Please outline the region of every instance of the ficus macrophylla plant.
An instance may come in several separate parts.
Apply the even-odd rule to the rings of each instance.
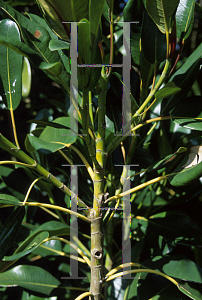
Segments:
[[[202,108],[201,94],[192,87],[200,86],[199,79],[202,62],[202,47],[201,43],[188,57],[186,41],[188,37],[193,38],[192,29],[194,18],[195,1],[176,0],[146,1],[129,0],[122,11],[119,1],[69,0],[37,0],[37,4],[28,7],[24,15],[5,2],[0,0],[0,96],[0,130],[0,257],[0,295],[4,295],[5,300],[10,299],[12,293],[18,293],[18,299],[82,299],[88,296],[90,300],[111,299],[200,299],[201,295],[198,286],[202,281],[202,273],[200,257],[201,237],[201,219],[198,213],[201,203],[199,196],[202,170],[200,152],[202,141],[200,136]],[[176,52],[177,37],[186,52]],[[10,114],[11,123],[5,115],[5,111]],[[190,200],[195,203],[190,210]],[[201,14],[201,6],[195,7]],[[26,5],[17,0],[15,4]],[[24,110],[19,119],[19,110]]]

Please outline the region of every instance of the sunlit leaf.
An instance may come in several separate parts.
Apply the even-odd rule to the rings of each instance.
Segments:
[[[24,57],[23,62],[22,79],[22,96],[25,97],[29,96],[30,91],[31,87],[31,67],[28,59],[26,58],[28,57]]]
[[[170,26],[170,22],[171,18],[177,7],[179,3],[179,0],[156,0],[152,1],[150,0],[146,0],[146,7],[147,11],[150,16],[154,21],[158,27],[161,32],[164,33],[169,30]]]
[[[0,45],[0,62],[1,60],[0,69],[0,93],[6,106],[11,110],[15,110],[18,106],[21,100],[22,92],[22,56],[11,49]],[[20,33],[18,28],[15,22],[6,19],[0,22],[0,35],[10,38],[20,43]]]
[[[59,281],[48,272],[39,267],[26,265],[19,265],[8,271],[1,273],[0,278],[0,286],[20,286],[26,289],[45,294],[46,295],[50,295],[51,291],[55,288],[57,288],[60,283]]]
[[[177,33],[177,37],[180,39],[187,39],[191,32],[193,25],[194,18],[194,14],[195,0],[180,0],[176,13],[176,21]]]

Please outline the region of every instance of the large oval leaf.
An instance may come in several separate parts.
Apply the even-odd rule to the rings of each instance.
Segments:
[[[76,135],[72,135],[72,131],[67,129],[50,127],[51,126],[47,126],[43,131],[41,134],[39,138],[29,135],[27,136],[26,147],[29,152],[36,150],[42,151],[48,153],[54,152],[65,147],[68,144],[72,144],[76,141],[77,137]],[[69,117],[61,117],[54,120],[53,123],[61,124],[62,125],[71,128],[70,119]]]
[[[4,272],[0,274],[0,286],[20,286],[26,289],[45,294],[46,295],[50,295],[51,291],[55,288],[57,288],[60,283],[59,281],[48,272],[39,267],[26,265],[19,265],[8,271]]]
[[[162,33],[166,33],[167,30],[169,30],[171,18],[179,3],[179,0],[146,0],[146,8],[148,13],[154,21]]]
[[[28,14],[29,19],[16,11],[11,7],[0,0],[1,6],[4,11],[8,14],[8,18],[10,18],[15,21],[19,28],[25,44],[15,40],[14,38],[9,40],[7,36],[5,39],[0,39],[2,44],[13,49],[19,53],[23,55],[28,57],[36,66],[44,70],[47,75],[61,86],[65,92],[69,92],[69,85],[70,75],[68,70],[69,66],[68,60],[69,60],[62,50],[54,51],[49,50],[49,43],[51,39],[57,40],[58,38],[51,30],[48,26],[45,20],[36,15]],[[43,65],[39,66],[42,61]]]
[[[171,185],[178,187],[182,186],[189,185],[193,182],[198,179],[202,176],[202,162],[198,161],[198,164],[191,166],[187,168],[184,168],[186,165],[189,158],[189,153],[187,153],[187,154],[183,160],[174,171],[173,174],[175,175],[171,175],[169,178]]]
[[[15,110],[18,106],[21,100],[22,92],[22,56],[11,49],[0,45],[0,62],[1,60],[0,69],[0,93],[7,108],[11,110]],[[19,30],[17,26],[13,21],[4,19],[0,23],[0,35],[7,37],[19,42],[20,40],[20,34]]]
[[[187,39],[192,30],[194,18],[194,14],[195,0],[181,0],[177,9],[176,16],[176,17],[177,37],[180,39]]]

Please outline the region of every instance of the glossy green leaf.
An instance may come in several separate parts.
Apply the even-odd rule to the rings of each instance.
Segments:
[[[202,97],[200,96],[193,96],[188,98],[187,98],[182,101],[180,101],[172,111],[171,113],[173,117],[174,122],[180,125],[181,126],[195,130],[197,130],[202,131]]]
[[[45,294],[46,295],[50,295],[51,291],[55,288],[57,288],[60,283],[60,281],[58,280],[45,270],[39,267],[26,265],[20,265],[13,268],[8,271],[1,273],[0,278],[0,286],[20,286],[26,289]]]
[[[42,62],[41,64],[40,62],[39,68],[45,71],[46,71],[46,73],[52,76],[58,77],[61,74],[62,70],[62,64],[59,62],[54,63],[50,63]]]
[[[183,168],[183,167],[186,163],[187,162],[189,157],[189,153],[187,151],[187,154],[183,160],[174,171],[173,174],[175,175],[171,175],[169,178],[170,184],[177,187],[189,185],[191,184],[202,176],[202,162],[199,161],[199,163],[188,168]]]
[[[176,20],[177,36],[179,39],[183,39],[184,40],[188,38],[191,32],[193,26],[194,18],[194,14],[195,0],[181,0],[179,3],[176,13]]]
[[[146,0],[146,8],[148,13],[153,20],[156,24],[161,32],[164,33],[170,29],[170,22],[171,18],[177,7],[179,3],[179,0],[156,0],[154,1]]]
[[[24,97],[28,97],[30,93],[31,85],[31,67],[28,59],[26,58],[28,57],[24,57],[23,59],[23,63],[22,78],[22,96]]]
[[[13,110],[17,108],[20,103],[22,94],[22,56],[11,49],[0,45],[0,62],[1,60],[0,69],[0,92],[2,96],[4,102],[8,109]],[[5,37],[11,38],[16,41],[20,42],[20,33],[18,28],[16,24],[12,21],[5,19],[0,22],[0,35],[3,35]]]
[[[52,143],[56,142],[59,143],[59,142],[67,144],[71,144],[75,142],[77,138],[75,135],[71,135],[72,131],[70,130],[64,129],[59,129],[47,126],[43,131],[41,135],[40,134],[40,139],[41,139],[46,142]],[[71,117],[61,117],[56,119],[52,122],[59,124],[69,127],[71,130],[70,118]]]
[[[148,62],[152,64],[156,63],[160,63],[166,59],[166,50],[167,52],[166,39],[165,34],[159,31],[158,27],[156,25],[149,15],[148,15],[146,11],[145,10],[143,21],[141,33],[141,45],[144,55]]]
[[[70,45],[70,44],[64,41],[58,40],[50,40],[49,45],[50,50],[52,51],[64,49],[69,49]]]
[[[31,62],[37,66],[38,67],[41,62],[41,60],[38,56],[37,52],[32,49],[28,46],[22,42],[17,41],[10,37],[6,37],[2,35],[0,35],[0,44],[4,46],[9,48],[17,53],[27,57],[31,60]]]
[[[164,114],[168,113],[171,109],[172,109],[185,97],[195,81],[200,71],[201,66],[202,62],[202,44],[200,44],[194,52],[187,58],[185,62],[172,76],[169,81],[170,82],[174,82],[174,83],[177,87],[181,88],[181,91],[177,94],[172,96],[169,100],[165,99],[165,105],[163,111]]]
[[[47,237],[48,239],[49,233],[45,231],[44,231],[35,236],[34,236],[33,240],[29,239],[30,243],[25,245],[27,246],[24,249],[21,245],[20,248],[20,250],[17,249],[13,255],[9,256],[4,256],[4,261],[11,261],[16,260],[30,253],[36,249]]]
[[[12,245],[19,231],[20,227],[21,224],[25,214],[25,210],[24,207],[17,207],[8,218],[4,224],[2,230],[1,228],[0,237],[0,260],[1,260],[6,252]]]
[[[53,143],[44,141],[39,138],[35,137],[36,136],[27,135],[26,142],[25,141],[26,150],[31,153],[32,152],[37,151],[41,151],[42,153],[46,153],[46,154],[54,152],[60,149],[66,148],[64,144],[57,143]]]
[[[49,50],[49,43],[51,39],[59,39],[50,29],[44,20],[38,16],[35,16],[31,14],[27,14],[28,18],[19,13],[11,7],[7,5],[1,0],[0,0],[0,4],[3,10],[7,13],[9,18],[10,18],[16,22],[20,30],[22,36],[26,44],[17,42],[11,39],[0,39],[1,43],[28,57],[32,63],[39,67],[41,62],[48,64],[62,64],[62,71],[58,79],[58,66],[56,69],[57,73],[53,75],[45,70],[44,71],[46,74],[60,85],[61,85],[65,92],[69,91],[69,87],[70,75],[67,70],[68,70],[69,64],[63,62],[66,62],[65,55],[59,52],[63,50],[53,51]],[[42,65],[43,70],[45,65]]]
[[[172,82],[167,82],[164,87],[159,90],[155,93],[155,97],[156,99],[163,98],[167,98],[178,93],[178,92],[182,89],[178,87]]]
[[[63,70],[61,75],[60,76],[62,80],[66,83],[68,83],[70,79],[70,64],[69,59],[70,55],[68,51],[68,47],[65,46],[65,48],[56,50],[58,55],[61,58],[57,59],[63,63]],[[38,16],[33,14],[27,13],[27,15],[30,19],[31,21],[41,25],[43,27],[47,30],[49,34],[51,39],[49,42],[49,49],[50,47],[50,43],[63,43],[63,45],[67,45],[69,44],[65,42],[58,39],[58,37],[54,34],[45,21],[45,20]],[[50,50],[52,51],[51,48]],[[55,49],[54,51],[56,51]]]

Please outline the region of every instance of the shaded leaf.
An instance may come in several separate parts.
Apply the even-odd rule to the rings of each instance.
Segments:
[[[154,64],[151,64],[145,57],[143,51],[141,51],[140,56],[140,65],[141,77],[142,89],[145,89],[147,93],[147,90],[148,88],[151,83],[152,78],[154,70]]]
[[[11,261],[16,260],[30,253],[36,249],[42,243],[44,239],[48,238],[49,234],[48,232],[44,231],[40,233],[31,240],[30,238],[29,242],[30,241],[29,245],[28,243],[24,249],[22,248],[24,247],[20,246],[20,250],[17,249],[13,255],[9,256],[4,256],[4,261]]]
[[[170,96],[172,97],[168,100],[164,100],[166,101],[164,105],[163,112],[165,114],[169,112],[172,109],[185,97],[195,81],[199,73],[201,64],[202,64],[202,44],[200,44],[196,50],[188,57],[182,67],[177,70],[172,76],[169,81],[170,82],[174,82],[174,83],[177,87],[181,88],[181,91],[176,95]]]
[[[148,220],[144,218],[140,218],[139,222],[142,226],[142,230],[145,232],[151,233],[153,232],[162,236],[166,239],[174,244],[197,245],[202,245],[201,231],[201,227],[194,223],[194,222],[186,213],[177,211],[171,212],[163,212],[150,217]]]
[[[4,224],[2,230],[1,228],[0,237],[0,260],[1,260],[6,252],[12,245],[19,231],[20,227],[21,224],[25,214],[25,210],[24,207],[17,207],[8,218]]]
[[[183,295],[178,289],[177,291],[177,287],[166,279],[162,277],[155,274],[145,273],[141,273],[140,278],[138,282],[138,299],[145,300],[143,299],[161,300],[159,299],[172,300],[188,300],[187,296]]]
[[[182,101],[179,102],[172,111],[171,113],[173,117],[173,121],[181,126],[195,130],[197,130],[202,131],[202,97],[200,96],[194,96],[187,98]],[[199,118],[200,119],[195,119],[195,118]]]
[[[167,48],[165,34],[162,33],[158,28],[154,22],[147,13],[145,10],[143,21],[141,33],[141,44],[144,55],[148,62],[152,64],[156,63],[160,63],[166,59],[166,54]]]

